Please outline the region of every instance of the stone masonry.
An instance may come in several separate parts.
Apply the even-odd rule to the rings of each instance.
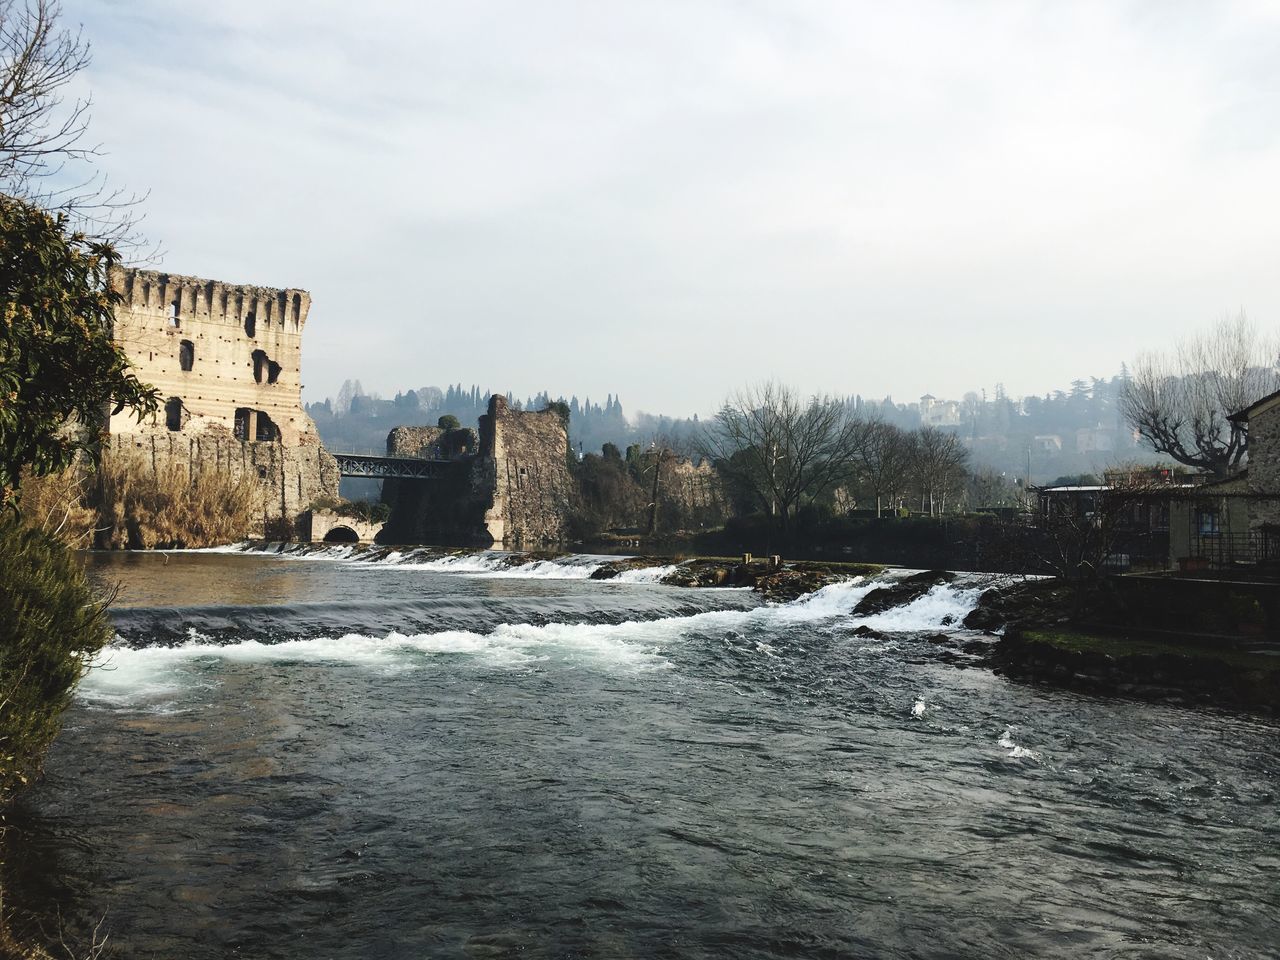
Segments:
[[[1265,527],[1275,530],[1280,524],[1280,392],[1259,400],[1236,416],[1248,420],[1248,460],[1245,476],[1249,497],[1249,529],[1255,531]]]
[[[125,350],[139,379],[160,389],[161,411],[141,425],[128,412],[110,416],[104,455],[144,454],[155,464],[162,458],[186,464],[192,470],[219,470],[256,477],[262,489],[264,525],[274,520],[296,521],[315,498],[338,496],[338,466],[321,444],[313,423],[301,406],[301,337],[311,301],[307,291],[235,284],[146,270],[115,268],[110,283],[124,298],[115,311],[114,336]]]
[[[574,484],[567,461],[569,451],[567,424],[555,410],[536,412],[510,410],[505,397],[496,395],[490,398],[488,413],[480,419],[480,458],[483,474],[481,488],[490,490],[490,501],[483,519],[486,532],[496,542],[523,544],[553,543],[565,539],[569,514],[574,494]]]
[[[386,480],[382,497],[393,509],[382,538],[392,542],[428,542],[532,547],[565,540],[574,487],[567,462],[568,444],[566,424],[556,411],[511,411],[504,396],[491,397],[487,415],[480,417],[479,450],[463,454],[448,443],[452,434],[468,431],[446,432],[434,427],[400,427],[390,433],[386,450],[390,456],[456,457],[441,481]]]

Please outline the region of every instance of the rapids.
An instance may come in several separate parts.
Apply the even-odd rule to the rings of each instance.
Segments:
[[[597,956],[602,957],[1265,957],[1280,940],[1280,838],[1274,725],[1254,718],[1046,691],[993,677],[977,656],[943,658],[938,632],[983,641],[956,627],[990,578],[962,577],[898,608],[864,619],[850,614],[875,581],[839,583],[787,605],[763,605],[752,592],[660,587],[661,568],[600,582],[587,579],[603,558],[578,557],[509,569],[497,553],[448,558],[423,552],[358,555],[343,549],[269,556],[232,552],[90,557],[94,576],[121,589],[114,615],[119,636],[82,684],[42,783],[26,803],[24,860],[12,866],[21,895],[74,929],[104,922],[122,956],[247,957]]]

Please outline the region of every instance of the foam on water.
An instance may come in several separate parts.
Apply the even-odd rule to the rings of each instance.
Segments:
[[[979,586],[970,587],[947,584],[939,584],[912,602],[868,617],[862,620],[865,625],[882,632],[915,632],[959,625],[975,605],[984,588]]]
[[[609,582],[638,584],[643,583],[657,583],[680,568],[678,564],[667,565],[623,571]]]
[[[429,669],[433,659],[442,656],[468,657],[489,666],[526,669],[534,661],[555,658],[610,668],[660,669],[672,666],[665,654],[670,646],[696,635],[757,632],[755,649],[766,657],[775,655],[767,640],[774,628],[844,620],[878,583],[860,578],[831,585],[791,603],[618,623],[501,624],[487,633],[458,630],[416,634],[393,632],[378,636],[355,633],[271,642],[251,638],[219,644],[193,631],[182,644],[132,647],[118,637],[80,686],[81,696],[110,703],[145,701],[172,696],[187,687],[211,684],[226,663],[328,663],[380,670]],[[914,631],[936,629],[966,614],[980,589],[940,585],[907,606],[872,617],[854,619],[882,630]],[[466,567],[481,562],[476,555],[439,559]],[[544,567],[531,575],[560,576]],[[634,572],[658,578],[657,568]]]
[[[537,579],[580,580],[589,579],[591,575],[605,561],[599,558],[583,556],[571,556],[553,560],[539,560],[515,566],[511,565],[506,554],[491,552],[418,558],[410,555],[391,554],[375,562],[392,563],[402,569],[417,569],[440,573],[461,574],[499,579]]]
[[[1012,739],[1013,726],[1007,726],[1004,733],[997,741],[997,745],[1008,750],[1009,758],[1039,760],[1039,754],[1015,743]]]

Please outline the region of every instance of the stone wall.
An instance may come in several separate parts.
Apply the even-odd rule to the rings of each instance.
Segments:
[[[359,543],[373,543],[378,537],[383,527],[383,523],[363,520],[338,514],[330,510],[311,510],[305,514],[300,525],[299,538],[313,542]]]
[[[337,497],[339,474],[338,464],[314,436],[291,447],[275,442],[240,441],[226,431],[214,429],[194,434],[118,434],[105,437],[100,446],[100,457],[140,457],[155,470],[169,463],[179,463],[192,475],[201,472],[223,472],[235,480],[247,475],[258,482],[262,505],[249,536],[262,536],[278,528],[274,521],[284,520],[296,524],[316,499]]]
[[[1249,507],[1249,527],[1255,530],[1265,526],[1280,525],[1280,397],[1270,402],[1261,404],[1251,413],[1248,423],[1248,453],[1247,478],[1251,501]]]
[[[421,426],[403,426],[393,429],[388,436],[386,446],[387,456],[412,457],[419,457],[438,460],[441,456],[439,445],[445,431],[439,427]]]
[[[114,336],[127,352],[137,377],[161,390],[159,413],[140,425],[126,412],[110,417],[110,433],[189,433],[219,426],[247,441],[278,439],[289,446],[316,432],[302,408],[300,370],[302,333],[311,301],[307,291],[234,284],[145,270],[117,268],[111,272],[111,284],[124,298],[115,311]]]
[[[664,532],[679,530],[694,530],[722,525],[727,517],[727,503],[720,477],[708,460],[695,464],[687,459],[670,459],[663,463],[659,483],[659,505],[658,530]]]
[[[504,397],[496,395],[490,399],[489,412],[480,419],[479,450],[464,456],[453,453],[450,437],[466,435],[469,431],[444,431],[434,427],[398,427],[388,435],[387,455],[401,456],[456,457],[438,481],[392,479],[383,482],[383,500],[393,508],[381,539],[387,542],[416,542],[475,545],[534,546],[564,541],[575,489],[568,465],[568,440],[565,422],[554,411],[528,412],[510,410]]]
[[[192,474],[220,470],[235,480],[247,475],[257,480],[261,493],[260,520],[251,535],[288,530],[317,498],[338,497],[338,464],[325,450],[301,403],[301,343],[311,299],[307,291],[236,284],[146,270],[114,268],[109,281],[123,299],[115,309],[114,337],[125,351],[138,378],[160,389],[161,411],[140,424],[128,412],[111,416],[100,456],[140,456],[153,466],[177,462]]]
[[[511,410],[503,396],[495,395],[490,400],[488,413],[480,419],[480,450],[477,466],[481,472],[477,479],[477,488],[481,493],[488,487],[489,501],[483,520],[486,534],[495,542],[511,545],[529,546],[564,541],[576,486],[569,471],[567,425],[559,413],[552,411],[532,412]]]

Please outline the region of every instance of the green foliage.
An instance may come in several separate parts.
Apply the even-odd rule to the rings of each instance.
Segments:
[[[479,443],[478,437],[475,431],[469,428],[455,428],[446,431],[440,439],[438,447],[442,455],[446,457],[454,457],[477,452]]]
[[[75,685],[93,658],[112,635],[104,604],[97,600],[76,557],[63,546],[40,531],[22,527],[13,516],[0,516],[0,629],[0,805],[8,801],[14,792],[38,774],[45,751],[59,730],[61,714],[69,702]]]
[[[108,272],[118,259],[111,246],[68,231],[65,216],[53,216],[11,197],[0,195],[0,501],[17,485],[24,467],[36,476],[59,471],[70,465],[87,440],[72,429],[78,424],[97,427],[105,410],[133,409],[140,419],[156,411],[157,393],[129,372],[126,355],[112,338],[113,310],[121,295],[109,288]]]
[[[567,403],[560,401],[552,401],[547,403],[544,412],[556,412],[564,423],[567,430],[570,419],[570,409]]]
[[[450,431],[459,429],[461,425],[459,420],[455,415],[448,414],[440,416],[437,422],[437,427],[446,431]]]
[[[391,504],[363,500],[345,501],[331,497],[321,497],[311,502],[311,509],[317,511],[329,511],[341,516],[372,523],[384,523],[391,515]]]

